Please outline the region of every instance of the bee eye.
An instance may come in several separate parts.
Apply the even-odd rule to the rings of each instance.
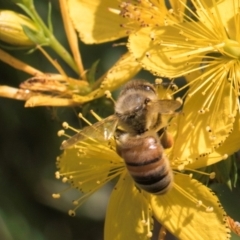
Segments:
[[[144,90],[149,92],[150,91],[154,92],[155,94],[155,91],[153,87],[149,85],[143,85]]]

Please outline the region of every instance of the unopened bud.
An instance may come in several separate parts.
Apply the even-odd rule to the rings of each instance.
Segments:
[[[23,29],[23,25],[30,29],[34,31],[38,32],[38,30],[33,21],[29,18],[21,14],[19,14],[13,11],[5,10],[1,10],[0,13],[0,40],[13,45],[22,46],[31,46],[36,45],[29,38],[25,33]]]

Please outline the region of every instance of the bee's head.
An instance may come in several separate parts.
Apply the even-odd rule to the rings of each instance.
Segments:
[[[152,101],[156,99],[157,97],[155,90],[153,86],[147,82],[143,81],[136,80],[128,83],[121,92],[115,106],[115,114],[119,119],[119,123],[126,131],[135,133],[136,134],[140,134],[146,131],[146,119],[148,112],[148,104]]]

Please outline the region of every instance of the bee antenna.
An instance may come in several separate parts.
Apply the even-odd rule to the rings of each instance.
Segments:
[[[116,102],[115,101],[112,97],[112,95],[110,91],[108,90],[106,90],[105,93],[105,97],[111,100],[114,104],[114,106]]]

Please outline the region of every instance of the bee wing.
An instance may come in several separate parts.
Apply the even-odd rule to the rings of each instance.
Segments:
[[[60,148],[62,150],[70,147],[74,145],[78,142],[82,141],[88,138],[94,139],[100,141],[105,141],[110,139],[113,135],[115,131],[117,126],[118,120],[115,115],[112,115],[94,124],[86,127],[81,130],[70,138],[64,141],[63,142]]]
[[[174,113],[177,109],[181,107],[182,103],[180,101],[169,99],[165,99],[163,100],[159,100],[154,102],[150,102],[150,106],[152,110],[158,112],[162,114],[170,114]]]

